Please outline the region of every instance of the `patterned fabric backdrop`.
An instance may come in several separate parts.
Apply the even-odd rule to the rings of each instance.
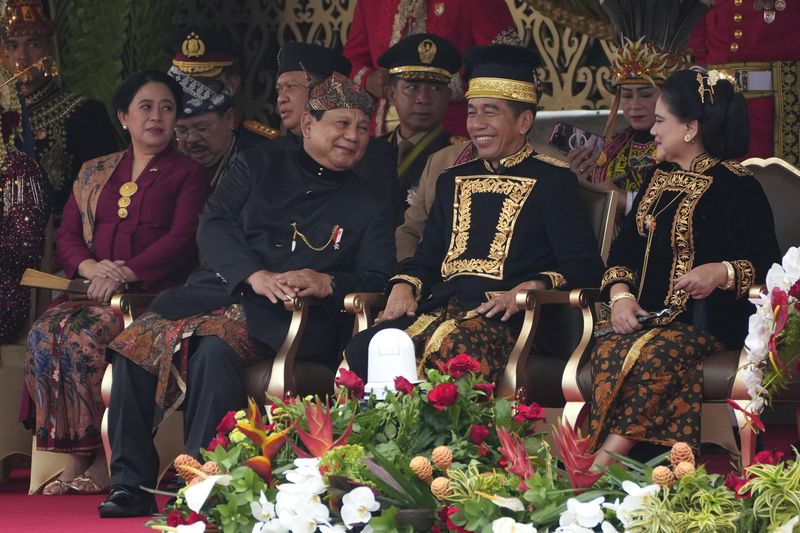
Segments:
[[[177,18],[178,26],[195,24],[226,28],[240,44],[244,77],[240,103],[247,117],[277,124],[274,89],[276,73],[276,54],[281,43],[294,40],[312,42],[341,50],[346,41],[356,0],[179,0]],[[555,22],[532,7],[528,0],[506,0],[516,21],[518,30],[525,43],[538,49],[545,66],[540,73],[545,85],[541,105],[544,110],[608,108],[613,95],[608,84],[609,75],[608,60],[610,42],[584,35]]]

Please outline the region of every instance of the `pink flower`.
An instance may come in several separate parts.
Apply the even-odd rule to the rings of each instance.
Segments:
[[[444,383],[437,386],[429,392],[427,397],[430,403],[438,410],[443,410],[448,406],[454,404],[458,397],[458,390],[455,384],[449,383]]]
[[[478,402],[483,402],[488,401],[492,399],[495,386],[493,383],[476,383],[473,388],[473,390],[483,392],[486,396],[482,396],[477,399]]]
[[[235,411],[228,411],[228,412],[216,428],[218,433],[219,434],[226,435],[236,427],[237,421],[235,417]]]
[[[514,418],[518,422],[523,423],[527,421],[532,422],[541,421],[545,420],[545,411],[536,403],[534,402],[527,406],[520,404],[517,405],[517,413]]]
[[[226,450],[229,443],[227,438],[223,435],[219,434],[212,439],[207,447],[207,451],[214,451],[217,447],[221,447]]]
[[[783,330],[788,320],[788,294],[776,287],[774,287],[771,296],[771,308],[775,316],[775,327],[774,334],[777,335]]]
[[[477,424],[473,424],[470,429],[470,441],[474,444],[478,445],[482,444],[489,434],[488,428],[482,425]]]
[[[354,372],[343,368],[339,370],[339,374],[335,380],[335,384],[346,388],[350,397],[357,400],[364,397],[364,381]]]
[[[480,363],[465,353],[461,353],[448,360],[446,364],[446,372],[455,379],[459,378],[467,372],[480,372]]]
[[[404,376],[398,376],[394,378],[394,383],[396,391],[400,392],[407,395],[411,395],[413,392],[413,386]]]

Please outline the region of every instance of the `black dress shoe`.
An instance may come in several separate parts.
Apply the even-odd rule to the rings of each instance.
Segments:
[[[148,516],[157,512],[157,507],[154,495],[141,489],[133,489],[129,487],[119,486],[114,486],[107,497],[98,507],[100,518],[124,518],[131,517]]]

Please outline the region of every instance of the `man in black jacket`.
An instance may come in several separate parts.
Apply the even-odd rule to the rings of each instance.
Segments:
[[[328,48],[315,44],[296,42],[287,42],[281,48],[278,56],[277,107],[286,134],[268,144],[267,149],[298,150],[303,144],[300,121],[310,90],[334,72],[348,75],[351,63],[342,55]],[[370,137],[365,156],[356,166],[354,170],[376,186],[391,202],[391,207],[396,216],[401,213],[400,194],[396,165],[391,163],[397,159],[396,149],[385,140]]]
[[[101,518],[148,515],[156,509],[153,496],[138,487],[154,487],[159,461],[150,435],[157,406],[168,415],[183,402],[186,408],[186,452],[194,456],[212,439],[217,425],[227,411],[244,407],[243,364],[276,354],[288,329],[290,316],[283,306],[285,299],[309,296],[323,300],[313,308],[297,357],[335,368],[340,358],[333,339],[345,294],[355,291],[382,291],[393,265],[393,229],[386,198],[351,169],[366,153],[372,98],[345,76],[336,74],[312,91],[301,120],[302,150],[248,150],[237,156],[201,216],[197,242],[205,262],[191,275],[184,286],[163,291],[148,310],[112,343],[109,354],[113,359],[113,384],[109,409],[112,490],[99,509]]]

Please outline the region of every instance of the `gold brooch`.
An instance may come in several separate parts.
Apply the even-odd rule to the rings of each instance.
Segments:
[[[138,186],[135,182],[131,181],[122,184],[119,189],[120,198],[118,200],[118,218],[124,219],[128,217],[128,212],[127,208],[131,203],[131,198],[138,190]]]

